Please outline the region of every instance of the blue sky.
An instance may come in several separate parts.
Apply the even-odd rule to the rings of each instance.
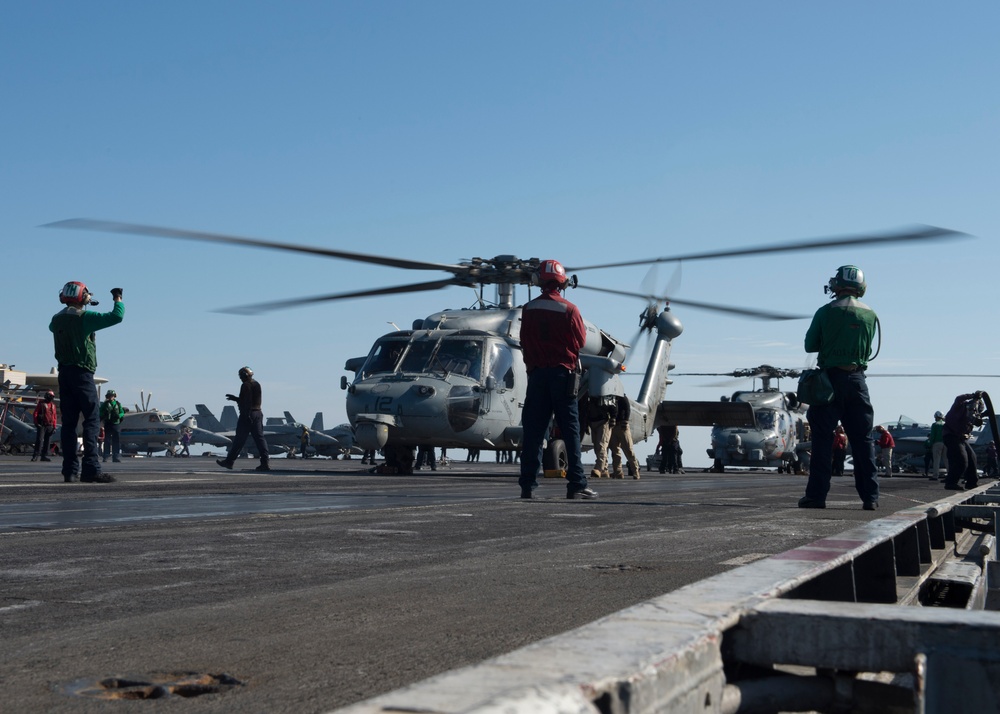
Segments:
[[[218,412],[243,363],[253,366],[265,388],[265,412],[291,411],[303,421],[322,409],[328,425],[346,420],[339,383],[345,359],[364,354],[379,334],[443,308],[473,305],[472,293],[461,290],[360,300],[244,318],[211,311],[232,305],[436,279],[443,275],[191,242],[41,229],[39,225],[73,217],[94,217],[219,232],[447,263],[508,253],[581,265],[893,228],[914,223],[938,225],[975,235],[963,242],[722,260],[684,265],[676,297],[810,314],[826,300],[821,289],[839,264],[858,263],[869,277],[868,302],[882,318],[884,345],[870,373],[1000,373],[1000,348],[990,329],[992,267],[997,264],[1000,99],[997,3],[605,2],[169,2],[8,2],[0,3],[1,131],[0,226],[6,251],[6,329],[0,360],[34,372],[53,367],[48,323],[64,281],[81,279],[110,304],[109,288],[125,288],[126,322],[98,335],[99,368],[128,404],[151,390],[154,405],[171,410],[204,402]],[[677,308],[685,327],[672,352],[678,371],[730,371],[764,363],[796,368],[807,365],[801,342],[808,322],[763,323]],[[987,379],[873,379],[870,384],[878,422],[906,414],[926,421],[960,392],[1000,387]],[[642,303],[578,290],[570,295],[587,318],[624,340],[632,337]],[[581,282],[637,290],[647,271],[637,267],[588,272]],[[677,377],[667,397],[713,400],[732,389],[704,388],[705,379]],[[683,442],[693,464],[708,445],[707,430],[690,430]],[[666,285],[672,269],[660,267],[656,280]]]

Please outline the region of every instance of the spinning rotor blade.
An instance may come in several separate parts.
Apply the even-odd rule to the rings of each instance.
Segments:
[[[632,261],[577,267],[565,267],[567,272],[668,262],[709,259],[783,252],[788,252],[856,245],[874,246],[897,242],[923,240],[939,240],[972,237],[968,234],[934,226],[921,225],[884,233],[834,237],[779,244],[733,249]]]
[[[297,245],[229,235],[152,226],[84,218],[76,218],[45,224],[42,227],[118,233],[231,244],[301,253],[407,269],[440,270],[458,275],[469,272],[467,266],[434,263],[377,255],[341,251],[312,246]]]
[[[740,376],[735,372],[728,372],[726,373],[675,373],[671,376],[724,376],[735,377]]]
[[[223,313],[245,315],[250,315],[324,302],[381,295],[426,291],[434,290],[455,285],[454,280],[447,279],[436,281],[359,291],[268,302],[222,309],[215,311]]]
[[[736,372],[728,372],[726,373],[674,373],[670,376],[724,376],[732,378],[727,380],[708,384],[697,385],[704,388],[729,388],[736,384],[745,383],[747,379],[753,378],[757,378],[758,374],[747,376],[743,376]]]
[[[646,295],[633,292],[578,284],[578,288],[619,295],[644,299],[650,302],[664,302],[678,305],[766,320],[789,320],[804,319],[810,316],[802,315],[793,315],[753,309],[749,309],[685,300],[670,298],[663,296]]]

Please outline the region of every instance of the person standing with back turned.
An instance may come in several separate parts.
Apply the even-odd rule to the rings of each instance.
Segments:
[[[805,337],[805,352],[818,354],[817,366],[826,372],[833,387],[834,397],[831,403],[810,405],[807,414],[812,433],[812,453],[810,471],[805,495],[798,502],[799,508],[825,508],[831,480],[834,432],[839,421],[843,426],[853,453],[855,486],[865,511],[878,508],[879,488],[874,457],[872,433],[874,411],[870,400],[865,374],[879,320],[874,310],[859,300],[867,292],[864,274],[857,266],[845,265],[840,267],[824,288],[825,292],[833,293],[833,301],[817,310]]]
[[[58,364],[58,378],[62,424],[61,434],[62,472],[65,482],[111,483],[115,481],[114,477],[102,473],[97,437],[100,429],[99,402],[94,376],[97,364],[95,331],[121,323],[125,315],[121,288],[111,289],[115,307],[108,313],[88,312],[86,305],[98,305],[84,283],[75,281],[66,283],[60,291],[59,298],[66,307],[52,318],[49,328],[54,338],[55,358]],[[76,428],[82,416],[83,455],[82,468],[78,457]]]
[[[535,276],[543,294],[523,305],[521,318],[520,337],[528,383],[522,414],[523,433],[520,478],[521,498],[530,499],[537,484],[537,475],[550,422],[554,415],[567,451],[567,498],[595,499],[599,494],[588,487],[581,460],[580,429],[577,394],[579,353],[586,341],[586,328],[578,308],[559,294],[568,284],[565,269],[557,260],[542,260]]]

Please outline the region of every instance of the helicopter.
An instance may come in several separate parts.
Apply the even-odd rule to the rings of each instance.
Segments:
[[[344,365],[354,378],[341,377],[341,387],[346,393],[346,410],[359,448],[383,450],[387,471],[410,474],[417,445],[485,449],[517,449],[521,441],[521,414],[527,382],[519,341],[520,307],[514,301],[514,286],[531,286],[541,260],[505,255],[446,264],[277,242],[245,237],[111,221],[80,218],[50,223],[44,227],[202,241],[286,251],[411,270],[435,270],[451,275],[431,281],[239,306],[223,311],[246,315],[312,304],[356,298],[427,291],[456,286],[477,289],[477,304],[470,308],[443,310],[414,321],[411,327],[379,336],[367,355],[349,358]],[[904,241],[944,240],[966,235],[934,226],[918,226],[884,233],[845,236],[578,267],[566,266],[570,287],[645,300],[647,306],[640,314],[639,334],[655,335],[638,394],[631,402],[630,427],[634,443],[646,440],[663,418],[661,403],[667,386],[672,344],[684,329],[669,307],[674,305],[770,320],[800,319],[804,316],[685,300],[667,296],[604,288],[579,282],[576,272],[612,268],[858,245],[872,246]],[[625,396],[621,376],[633,345],[586,321],[587,339],[581,353],[581,399]],[[545,449],[544,469],[558,471],[565,463],[565,446],[554,432]],[[496,287],[496,299],[487,302],[483,291],[488,284]]]
[[[750,428],[715,424],[711,433],[711,447],[706,451],[713,460],[711,471],[721,473],[728,467],[777,468],[778,473],[802,473],[807,466],[810,434],[806,414],[807,406],[799,401],[794,392],[782,393],[777,386],[771,387],[772,380],[779,384],[781,378],[796,378],[801,375],[801,370],[777,368],[766,364],[755,368],[737,370],[726,373],[677,373],[677,376],[727,376],[739,379],[761,379],[761,388],[750,391],[735,391],[731,397],[722,397],[723,402],[744,403],[753,406],[754,424]]]

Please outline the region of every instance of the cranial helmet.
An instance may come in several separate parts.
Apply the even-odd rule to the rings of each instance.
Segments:
[[[53,391],[51,390],[47,390],[44,396],[45,401],[50,402],[54,399],[55,395]]]
[[[111,389],[109,389],[106,393],[106,398],[116,398],[117,394],[115,390]]]
[[[832,293],[835,295],[847,294],[851,294],[858,298],[863,297],[867,288],[863,271],[855,265],[845,265],[838,268],[836,275],[829,280],[828,285],[824,287],[824,291]]]
[[[59,296],[61,303],[69,305],[85,305],[91,301],[91,294],[84,283],[76,281],[72,281],[65,284],[60,291]]]
[[[939,411],[935,411],[934,416],[935,420],[939,420],[944,418],[943,412]]]
[[[246,365],[239,370],[238,374],[241,380],[245,378],[252,378],[253,374],[253,370]]]
[[[540,264],[535,276],[538,284],[543,287],[550,283],[554,283],[561,287],[565,285],[567,281],[567,276],[564,268],[557,260],[543,260]]]

